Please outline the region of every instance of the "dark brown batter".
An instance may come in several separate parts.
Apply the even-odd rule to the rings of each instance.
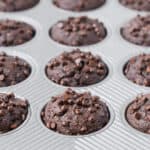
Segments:
[[[0,0],[0,11],[8,12],[19,11],[25,10],[33,7],[41,0]]]
[[[150,54],[142,54],[138,56],[136,56],[130,59],[127,63],[124,68],[124,73],[127,78],[128,79],[133,82],[137,84],[146,86],[150,86]]]
[[[139,15],[133,19],[122,28],[121,29],[121,33],[123,37],[123,38],[132,43],[143,46],[150,46],[150,15],[145,16],[141,16]]]
[[[69,89],[64,92],[64,93],[54,97],[52,97],[51,101],[46,105],[41,114],[42,119],[47,128],[66,135],[82,135],[91,133],[99,130],[103,128],[108,123],[110,118],[110,114],[108,108],[105,103],[102,102],[99,97],[95,96],[92,96],[91,93],[87,92],[83,93],[78,93],[70,89]]]
[[[77,18],[71,17],[66,20],[60,21],[55,24],[50,30],[50,34],[51,38],[59,43],[72,46],[80,46],[93,44],[97,43],[101,41],[106,37],[107,33],[107,32],[102,22],[100,22],[97,20],[91,19],[87,17],[84,16],[80,17],[75,17]]]
[[[23,44],[29,41],[35,36],[35,32],[36,32],[32,26],[23,22],[21,22],[13,20],[0,20],[0,46],[14,46],[18,45]]]
[[[98,7],[102,6],[105,2],[107,0],[53,0],[53,2],[57,7],[68,10],[75,11],[85,11],[98,8]]]
[[[28,78],[31,73],[31,68],[29,64],[24,60],[16,56],[17,57],[13,56],[10,56],[8,55],[4,52],[0,52],[0,87],[5,87],[13,85],[17,85],[16,84],[21,82]]]
[[[49,79],[58,84],[66,86],[78,87],[83,86],[91,85],[99,82],[103,80],[108,74],[108,68],[101,58],[102,57],[92,55],[92,53],[88,52],[83,52],[78,49],[76,49],[70,52],[65,52],[61,54],[55,58],[50,60],[46,67],[46,74]]]
[[[148,95],[142,95],[137,97],[128,107],[126,111],[126,118],[130,125],[140,131],[145,133],[150,134],[150,94],[146,94]]]
[[[22,124],[25,120],[27,116],[28,112],[28,108],[29,106],[28,102],[23,100],[19,98],[16,98],[14,94],[13,93],[9,94],[0,93],[0,132],[5,133],[3,132],[7,132],[16,128]]]

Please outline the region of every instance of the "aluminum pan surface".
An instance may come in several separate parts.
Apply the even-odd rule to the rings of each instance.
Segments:
[[[91,11],[79,13],[67,11],[59,9],[52,5],[50,0],[43,0],[34,8],[26,11],[11,13],[0,13],[0,18],[6,18],[10,17],[15,19],[22,20],[32,24],[37,29],[37,36],[30,42],[20,46],[4,48],[1,47],[0,50],[20,52],[25,53],[35,60],[36,65],[35,72],[31,79],[23,83],[25,84],[6,88],[0,88],[0,92],[12,91],[16,94],[29,100],[31,107],[31,116],[27,124],[12,134],[6,135],[0,137],[0,149],[3,150],[30,150],[28,149],[37,150],[108,150],[112,149],[119,150],[146,150],[150,149],[150,137],[138,133],[130,130],[122,121],[121,110],[126,102],[132,97],[140,93],[150,91],[149,88],[144,88],[140,86],[135,86],[124,79],[124,78],[118,70],[122,64],[122,60],[134,53],[138,53],[149,52],[150,48],[143,47],[128,43],[120,35],[119,30],[122,25],[138,14],[147,14],[144,12],[138,12],[125,8],[118,3],[118,0],[108,0],[104,7]],[[79,91],[90,91],[95,94],[105,98],[115,111],[115,119],[112,125],[108,129],[101,133],[93,136],[76,138],[69,138],[52,134],[43,128],[39,122],[39,118],[38,111],[41,107],[44,104],[54,95],[65,90],[65,87],[55,85],[47,81],[43,75],[43,67],[48,60],[66,50],[67,51],[72,50],[72,47],[62,45],[55,42],[49,38],[48,31],[51,26],[59,20],[71,16],[80,16],[82,15],[86,15],[103,21],[108,29],[108,37],[103,42],[94,45],[81,47],[81,50],[90,51],[94,53],[97,53],[107,58],[111,65],[113,72],[109,80],[102,84],[81,88],[73,88]]]

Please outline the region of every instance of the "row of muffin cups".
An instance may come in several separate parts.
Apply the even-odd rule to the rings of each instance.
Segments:
[[[110,115],[110,117],[108,123],[104,127],[100,129],[100,132],[102,131],[111,125],[114,119],[115,114],[114,113],[114,112],[109,103],[106,102],[106,104],[108,108]],[[32,66],[32,72],[31,75],[33,75],[33,73],[35,70],[33,68],[35,68],[35,66],[33,66],[36,64],[35,62],[34,65],[33,65],[33,62],[34,62],[33,59],[30,57],[21,53],[19,53],[19,56],[17,51],[16,53],[11,51],[8,53],[11,55],[13,52],[13,55],[18,56],[25,59],[28,59],[29,63],[32,63],[32,65],[30,64]],[[124,108],[124,117],[123,119],[127,125],[128,124],[130,123],[127,123],[126,116],[126,111],[129,106],[129,102],[127,106],[126,104],[126,108]],[[109,69],[108,69],[109,71],[108,76],[109,78],[112,72],[112,69],[109,63],[107,63],[108,62],[110,61],[107,61],[106,62],[107,58],[105,61]],[[125,74],[123,73],[123,69],[125,65],[126,64],[128,63],[126,62],[124,62],[124,63],[121,70],[122,70],[122,74]],[[51,81],[46,77],[48,76],[44,73],[46,72],[44,71],[43,71],[45,76],[48,80],[46,81]],[[19,86],[19,84],[16,84],[16,86]],[[30,110],[28,115],[30,116]],[[84,136],[84,133],[80,133],[81,135],[83,134]],[[104,78],[104,82],[107,78],[107,76],[105,80]],[[99,133],[99,131],[97,132],[95,133]],[[43,108],[40,109],[43,110]],[[54,130],[54,129],[55,128],[51,129]],[[105,97],[104,100],[105,102]],[[42,119],[41,121],[43,122]],[[45,70],[45,66],[44,69]],[[56,85],[55,83],[54,85]],[[77,134],[79,134],[78,132]],[[103,99],[102,100],[103,102]]]
[[[49,2],[60,9],[68,10],[73,11],[81,12],[82,11],[88,11],[96,9],[100,7],[101,7],[109,1],[107,0],[102,0],[96,1],[98,0],[88,1],[88,2],[80,0],[79,1],[65,0],[67,1],[57,0],[49,0]],[[12,3],[5,1],[1,2],[1,4],[0,11],[5,12],[15,12],[24,11],[30,9],[31,9],[42,2],[43,1],[37,0],[32,0],[27,2],[21,1]],[[149,11],[150,9],[149,2],[141,0],[136,1],[132,0],[131,1],[125,0],[119,0],[116,2],[121,4],[125,7],[136,10],[141,11]]]
[[[54,42],[54,44],[60,44],[66,46],[85,46],[92,45],[101,44],[109,38],[111,37],[111,28],[109,24],[103,19],[102,18],[103,22],[97,19],[92,18],[89,16],[80,16],[78,17],[69,17],[66,19],[56,22],[58,23],[52,24],[52,25],[51,29],[50,27],[48,33],[51,41],[49,42]],[[30,18],[22,17],[21,20],[19,16],[12,16],[4,15],[1,19],[0,24],[3,29],[2,28],[0,32],[1,34],[0,46],[6,48],[11,46],[15,47],[16,46],[30,44],[31,41],[38,38],[40,35],[42,31],[42,26],[37,22]],[[134,18],[128,23],[124,26],[120,28],[118,32],[124,40],[128,42],[128,44],[133,44],[139,46],[141,46],[147,48],[149,47],[149,42],[148,37],[149,39],[148,25],[149,25],[148,21],[150,16],[148,15],[139,15]],[[134,27],[131,29],[128,27],[131,26],[135,23],[141,22],[142,26],[140,30],[140,24],[137,24],[138,28]],[[18,38],[22,38],[18,40],[16,36],[13,40],[13,35],[18,33],[19,34]],[[12,31],[9,29],[14,28],[17,26],[16,31],[13,29]],[[97,38],[88,38],[91,36],[95,36]],[[30,32],[25,32],[26,29],[30,30],[28,31]],[[70,25],[67,25],[68,22],[70,22]],[[77,39],[74,42],[73,39]],[[45,35],[45,30],[44,33]]]

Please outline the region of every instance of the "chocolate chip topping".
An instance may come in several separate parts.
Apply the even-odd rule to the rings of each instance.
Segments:
[[[106,37],[107,33],[107,32],[102,22],[100,22],[97,20],[91,19],[85,16],[81,16],[83,17],[71,17],[66,20],[62,21],[60,21],[53,26],[50,31],[50,35],[52,38],[54,40],[62,44],[73,46],[78,46],[94,44],[101,41]]]
[[[140,131],[145,133],[150,134],[150,94],[146,94],[148,95],[142,95],[137,97],[128,107],[126,111],[126,118],[130,125]]]
[[[127,78],[133,82],[137,84],[146,86],[150,86],[150,54],[142,54],[138,56],[136,56],[130,59],[127,63],[124,68],[124,73]]]
[[[119,0],[120,2],[120,3],[129,8],[138,10],[143,11],[150,11],[150,0]]]
[[[27,24],[26,23],[13,20],[0,20],[0,46],[14,46],[22,44],[29,41],[35,36],[35,32],[36,32],[31,25]]]
[[[121,33],[124,38],[128,41],[135,44],[143,46],[150,46],[150,15],[145,16],[141,16],[139,15],[133,19],[122,28],[121,29]]]
[[[17,11],[25,10],[33,7],[41,0],[0,0],[0,11],[10,12]]]
[[[28,112],[28,106],[29,106],[27,101],[25,101],[19,98],[16,98],[14,94],[12,93],[8,94],[0,93],[0,132],[3,132],[1,133],[7,132],[16,128],[22,124],[25,120],[27,116]]]
[[[110,114],[108,108],[105,103],[101,101],[99,97],[95,96],[92,96],[91,93],[86,92],[84,93],[78,93],[70,89],[67,89],[64,93],[54,97],[52,97],[51,101],[45,106],[41,113],[41,117],[46,127],[57,132],[67,135],[82,135],[91,133],[99,130],[103,128],[108,123],[110,118]]]
[[[53,2],[57,7],[68,10],[77,11],[84,11],[88,10],[95,9],[101,6],[105,3],[105,0],[53,0]]]
[[[0,52],[0,87],[6,87],[12,85],[14,85],[24,80],[29,77],[29,76],[31,73],[31,68],[29,64],[24,60],[16,56],[17,57],[13,56],[10,56],[8,55],[4,52]]]
[[[70,52],[65,52],[61,54],[55,58],[50,60],[46,67],[46,74],[49,79],[58,84],[66,86],[78,87],[83,86],[91,85],[99,82],[103,80],[108,74],[108,68],[101,58],[102,57],[92,55],[90,52],[83,52],[78,49],[76,49]]]

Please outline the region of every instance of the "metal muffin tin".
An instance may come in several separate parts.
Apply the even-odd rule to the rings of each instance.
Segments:
[[[21,97],[23,97],[29,101],[31,110],[29,115],[29,119],[18,128],[10,133],[0,135],[0,140],[1,150],[30,150],[28,149],[37,150],[108,150],[112,149],[119,150],[146,150],[150,149],[150,136],[139,132],[129,126],[124,117],[125,108],[138,94],[150,92],[150,88],[136,85],[126,79],[122,73],[122,69],[124,65],[133,54],[137,55],[141,53],[149,53],[150,48],[135,45],[124,40],[120,34],[120,28],[127,22],[138,14],[145,15],[149,13],[144,12],[140,12],[123,7],[117,0],[107,0],[107,3],[102,7],[94,10],[83,12],[73,12],[60,9],[53,5],[51,0],[41,0],[37,6],[28,10],[8,13],[4,12],[0,12],[0,19],[14,19],[26,22],[32,25],[36,30],[36,36],[29,42],[18,46],[8,47],[0,47],[0,51],[4,51],[10,54],[19,56],[29,62],[32,68],[32,74],[28,79],[14,86],[0,88],[0,92],[13,92]],[[73,136],[73,137],[61,135],[47,129],[42,123],[40,117],[40,111],[51,98],[53,96],[64,91],[66,87],[61,86],[49,81],[45,75],[45,67],[48,61],[53,57],[58,55],[64,51],[71,51],[74,47],[62,45],[53,41],[49,36],[49,30],[53,24],[60,20],[65,19],[70,16],[83,16],[83,15],[98,19],[103,22],[108,32],[106,39],[99,43],[93,45],[78,47],[84,51],[91,51],[92,53],[101,55],[103,59],[109,67],[109,75],[104,81],[95,85],[73,89],[79,91],[77,92],[89,91],[94,95],[100,96],[102,100],[104,100],[110,109],[111,119],[106,128],[92,134],[84,136]]]

